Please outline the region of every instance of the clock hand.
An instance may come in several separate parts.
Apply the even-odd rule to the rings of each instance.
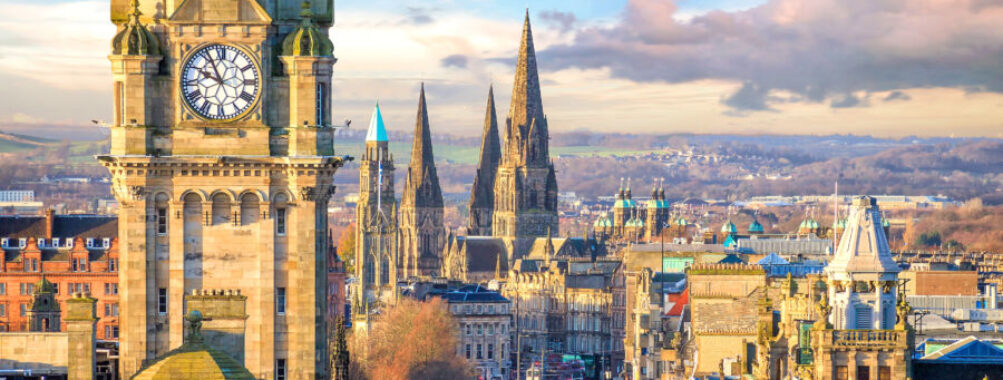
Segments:
[[[216,66],[215,60],[214,60],[208,52],[206,52],[206,55],[209,59],[213,69],[216,75],[215,79],[218,83],[222,84],[221,76],[220,75]]]

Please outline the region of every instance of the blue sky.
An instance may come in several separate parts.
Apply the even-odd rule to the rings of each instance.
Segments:
[[[981,0],[675,0],[536,0],[500,1],[478,0],[337,0],[335,25],[330,32],[338,60],[334,75],[333,113],[337,119],[366,120],[378,98],[390,130],[411,130],[420,82],[425,81],[433,133],[479,135],[488,86],[494,84],[500,117],[507,112],[516,49],[526,6],[530,8],[547,116],[553,131],[585,130],[648,133],[809,133],[816,134],[849,133],[896,137],[916,135],[1003,137],[1003,28],[1003,2]],[[1,0],[0,5],[0,84],[0,130],[32,129],[50,125],[79,126],[110,117],[110,69],[106,56],[115,28],[108,20],[108,0]]]

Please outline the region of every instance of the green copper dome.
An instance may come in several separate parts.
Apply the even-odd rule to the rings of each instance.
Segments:
[[[721,232],[724,233],[729,234],[733,234],[737,233],[737,227],[729,220],[724,224],[722,225]]]
[[[200,331],[201,327],[202,315],[198,310],[192,310],[185,318],[189,324],[189,335],[183,345],[177,349],[169,352],[142,370],[131,379],[136,380],[152,380],[159,379],[182,380],[213,380],[244,379],[251,380],[256,379],[246,368],[230,356],[203,343]]]
[[[757,221],[759,220],[754,219],[752,223],[749,225],[748,230],[749,233],[763,233],[764,231],[764,227]]]
[[[301,24],[293,31],[286,36],[283,43],[283,55],[290,56],[332,56],[333,52],[333,45],[327,34],[320,30],[313,22],[313,15],[310,9],[309,2],[304,2],[302,6],[301,16],[302,20]]]
[[[129,15],[129,21],[117,35],[112,39],[112,55],[162,55],[157,37],[138,21],[140,14],[137,1],[133,0],[131,3],[132,10]]]

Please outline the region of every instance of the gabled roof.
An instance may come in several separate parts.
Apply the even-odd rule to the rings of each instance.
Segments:
[[[930,354],[923,356],[920,360],[932,360],[948,362],[973,363],[990,363],[1003,364],[1003,350],[990,343],[981,340],[972,335],[963,339],[957,341]]]
[[[372,141],[383,142],[388,141],[388,137],[385,125],[378,102],[374,108],[369,126],[366,137],[366,141]]]
[[[755,263],[761,265],[782,265],[789,264],[789,262],[774,252],[772,252]]]

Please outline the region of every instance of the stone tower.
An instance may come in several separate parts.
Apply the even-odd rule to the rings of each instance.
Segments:
[[[356,264],[356,276],[360,290],[357,294],[366,296],[366,301],[370,301],[380,296],[380,289],[391,290],[396,281],[398,257],[398,210],[394,190],[394,170],[393,157],[389,152],[387,132],[378,103],[374,109],[366,137],[366,147],[360,162],[360,189],[356,212]]]
[[[336,62],[327,32],[333,21],[333,2],[226,0],[179,1],[175,0],[111,0],[111,20],[118,26],[111,53],[114,105],[110,154],[97,157],[113,176],[112,190],[121,207],[119,212],[120,308],[120,339],[120,376],[129,379],[144,364],[183,344],[184,294],[196,289],[233,289],[248,297],[244,365],[260,379],[309,379],[326,376],[326,302],[327,202],[334,190],[333,176],[344,160],[334,156],[330,106],[332,64]]]
[[[495,180],[495,203],[492,227],[492,235],[504,238],[510,247],[511,259],[526,256],[535,238],[546,236],[548,229],[558,234],[557,198],[558,188],[553,165],[549,158],[549,135],[547,121],[543,108],[529,16],[527,11],[517,63],[511,101],[505,129],[505,138],[501,160]]]
[[[56,299],[55,288],[54,284],[43,278],[36,284],[26,316],[29,324],[28,331],[37,332],[57,332],[61,330],[60,318],[61,312],[59,303]]]
[[[400,276],[404,278],[439,274],[441,266],[443,249],[445,242],[445,231],[443,219],[443,198],[435,166],[423,83],[420,95],[411,156],[403,190],[400,208]]]
[[[472,186],[468,224],[468,236],[492,236],[492,230],[491,226],[494,207],[494,188],[500,154],[500,147],[496,113],[492,86],[489,91],[479,162]]]

